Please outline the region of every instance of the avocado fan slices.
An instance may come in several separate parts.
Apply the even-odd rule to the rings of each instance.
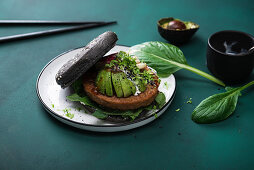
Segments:
[[[128,79],[124,72],[111,72],[111,70],[109,69],[103,69],[98,72],[98,74],[95,83],[99,92],[110,97],[116,94],[117,97],[128,97],[135,94],[136,92],[136,88],[132,81]]]

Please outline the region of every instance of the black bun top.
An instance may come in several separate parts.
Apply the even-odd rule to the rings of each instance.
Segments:
[[[115,46],[117,40],[118,40],[117,36],[114,32],[108,31],[104,33],[103,33],[93,40],[87,45],[78,53],[70,60],[61,67],[55,77],[57,83],[63,88],[65,88],[69,86],[79,78],[90,68],[101,58],[110,50]]]

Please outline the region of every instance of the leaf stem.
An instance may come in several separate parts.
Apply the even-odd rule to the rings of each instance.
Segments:
[[[195,68],[188,65],[182,64],[181,67],[192,72],[197,74],[210,80],[220,85],[225,87],[225,84],[220,80],[211,75],[200,70]]]
[[[254,80],[245,85],[240,88],[240,90],[243,90],[252,85],[254,85]]]

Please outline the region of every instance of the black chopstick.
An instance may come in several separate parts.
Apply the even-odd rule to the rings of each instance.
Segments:
[[[114,24],[117,22],[115,21],[111,22],[107,22],[99,24],[90,24],[75,26],[66,27],[62,28],[49,30],[36,32],[21,34],[14,35],[10,36],[0,37],[0,43],[5,42],[17,40],[38,37],[46,35],[61,33],[71,31],[83,29],[98,27],[107,25]]]
[[[105,23],[107,22],[99,21],[59,21],[43,20],[0,20],[0,25],[75,25],[79,24],[77,25],[86,24],[100,24]]]

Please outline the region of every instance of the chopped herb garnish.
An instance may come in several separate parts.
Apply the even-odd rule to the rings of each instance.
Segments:
[[[64,113],[68,113],[69,111],[70,110],[66,108],[62,110]]]
[[[168,91],[169,86],[167,82],[165,82],[164,85]]]
[[[68,112],[67,114],[66,112],[66,116],[70,118],[71,120],[74,116],[74,114],[72,114]]]
[[[74,116],[74,114],[71,114],[69,111],[72,109],[68,109],[66,108],[62,110],[65,114],[66,113],[65,115],[70,118],[72,119]]]
[[[128,78],[133,80],[137,80],[141,82],[145,85],[154,81],[154,74],[151,70],[147,70],[139,69],[137,66],[136,59],[128,54],[128,53],[121,51],[117,54],[117,58],[113,60],[108,64],[107,64],[104,66],[110,68],[113,70],[118,71],[122,71],[126,73]]]
[[[158,118],[158,116],[155,112],[154,117],[157,118]]]
[[[52,108],[54,108],[54,104],[50,104],[52,105]]]
[[[192,98],[188,98],[190,99],[186,102],[188,104],[192,104]]]
[[[174,111],[178,112],[180,111],[180,108],[179,108]]]

